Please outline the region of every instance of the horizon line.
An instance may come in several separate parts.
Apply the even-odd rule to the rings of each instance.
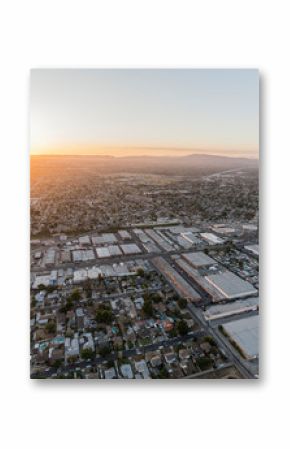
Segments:
[[[103,154],[81,153],[32,153],[30,152],[29,156],[32,157],[96,157],[115,158],[119,159],[120,158],[140,158],[144,157],[153,158],[176,158],[192,156],[212,156],[228,158],[237,158],[244,159],[259,160],[259,152],[251,155],[233,154],[219,154],[215,152],[201,153],[191,153],[183,155],[151,155],[147,154],[133,155],[119,155],[121,156],[115,155]]]

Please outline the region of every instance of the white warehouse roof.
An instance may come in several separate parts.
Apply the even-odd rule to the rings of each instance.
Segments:
[[[257,291],[249,282],[245,281],[238,276],[229,271],[226,271],[221,273],[205,276],[206,281],[209,283],[226,298],[231,299],[242,297],[250,295],[254,295]]]
[[[224,329],[229,336],[240,348],[244,354],[246,358],[251,359],[257,357],[259,353],[259,316],[255,315],[248,318],[245,318],[227,323],[223,325]]]
[[[199,267],[212,265],[217,263],[216,261],[208,256],[204,253],[200,251],[201,252],[198,252],[186,253],[182,255],[190,264],[197,268]]]

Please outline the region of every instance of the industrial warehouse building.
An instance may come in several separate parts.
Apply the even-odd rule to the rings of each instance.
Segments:
[[[204,313],[204,316],[207,321],[218,319],[226,317],[233,315],[257,310],[259,306],[259,297],[255,297],[251,298],[239,300],[225,304],[221,304],[210,306],[207,309]]]
[[[125,255],[137,254],[141,253],[141,251],[139,247],[135,244],[122,244],[120,246],[122,250]]]
[[[244,318],[236,321],[232,321],[223,325],[222,327],[229,338],[239,347],[246,359],[253,359],[258,357],[259,351],[259,316],[255,315],[248,318]]]
[[[213,245],[217,244],[221,244],[225,241],[223,239],[219,237],[212,233],[201,233],[200,236],[208,242],[208,243]]]
[[[157,269],[157,270],[161,272],[166,279],[172,286],[177,292],[180,296],[191,300],[192,301],[199,301],[201,298],[198,292],[174,269],[171,266],[163,257],[157,257],[151,260],[153,264]]]
[[[131,238],[131,237],[128,231],[124,230],[119,230],[118,233],[122,240],[130,240]]]
[[[193,253],[182,254],[182,257],[194,267],[197,268],[206,266],[210,266],[217,263],[216,261],[202,252],[191,252]]]
[[[241,278],[229,271],[225,271],[221,273],[205,276],[206,281],[211,285],[226,298],[231,299],[253,295],[257,294],[257,290],[248,282],[241,279]]]
[[[117,240],[116,236],[112,233],[105,233],[100,236],[94,236],[92,237],[92,241],[94,245],[105,244],[111,244],[117,242]]]
[[[257,244],[252,244],[254,245],[249,245],[245,246],[246,251],[247,250],[256,256],[259,256],[259,245]]]

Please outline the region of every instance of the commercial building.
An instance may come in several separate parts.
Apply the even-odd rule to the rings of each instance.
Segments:
[[[205,276],[206,281],[218,291],[222,294],[224,298],[232,299],[246,296],[255,295],[258,291],[248,282],[243,280],[236,275],[229,271],[225,271],[221,273]]]
[[[100,248],[96,248],[97,257],[100,258],[105,258],[110,257],[110,253],[108,248],[106,247],[98,247]]]
[[[258,227],[257,229],[257,225],[251,224],[245,224],[242,226],[244,230],[251,231],[257,231]]]
[[[199,235],[209,243],[213,245],[220,244],[221,244],[225,241],[223,239],[219,237],[212,233],[202,233]]]
[[[108,249],[110,256],[118,256],[122,254],[122,253],[118,245],[110,245],[109,244]]]
[[[246,359],[253,359],[258,357],[259,351],[259,316],[255,315],[248,318],[245,318],[227,323],[222,326],[224,331],[231,341],[235,343],[239,348],[243,354]]]
[[[72,251],[73,257],[73,261],[77,263],[84,261],[86,262],[87,261],[93,260],[95,259],[95,255],[92,249],[87,249],[89,250],[74,250]]]
[[[73,252],[72,250],[73,261],[77,263],[82,261],[83,260],[82,255],[82,250],[74,250]]]
[[[204,313],[204,316],[207,321],[219,319],[234,315],[257,310],[259,306],[259,300],[260,299],[257,297],[239,300],[225,304],[221,304],[210,306],[207,309]]]
[[[44,264],[48,266],[50,265],[54,265],[55,261],[56,251],[53,249],[49,249],[45,252],[44,259]]]
[[[52,273],[39,275],[36,276],[32,285],[32,289],[36,289],[40,286],[42,285],[47,286],[53,285],[56,283],[55,280],[55,271],[50,272]]]
[[[163,250],[168,251],[173,251],[174,248],[156,232],[154,230],[150,229],[146,229],[146,232],[152,240],[154,240]]]
[[[215,260],[208,256],[204,253],[200,251],[201,252],[195,252],[182,254],[182,257],[194,267],[197,268],[203,267],[210,266],[217,263]]]
[[[118,233],[121,239],[124,240],[130,240],[131,238],[131,236],[128,231],[124,230],[119,230]]]
[[[91,249],[87,250],[83,250],[82,255],[82,260],[85,261],[90,261],[95,259],[95,255],[93,250]]]
[[[96,267],[92,267],[88,269],[88,278],[91,279],[98,279],[99,277],[102,273],[103,272],[99,269],[101,268]]]
[[[88,278],[88,274],[87,269],[78,269],[80,270],[75,270],[73,276],[73,282],[76,283],[80,283],[84,281]]]
[[[173,287],[181,297],[187,298],[193,301],[198,301],[201,299],[199,293],[177,272],[171,267],[169,263],[165,261],[162,257],[157,257],[152,260],[153,265],[161,272],[166,279]]]
[[[259,256],[259,246],[258,244],[254,244],[252,245],[246,245],[244,248],[256,256]]]
[[[87,236],[83,236],[79,237],[79,243],[82,245],[90,245],[91,243],[90,237],[86,235]]]
[[[117,240],[116,236],[112,233],[105,233],[100,236],[93,236],[92,239],[93,244],[95,244],[95,245],[108,243],[108,244],[117,242]]]
[[[191,232],[183,232],[182,234],[181,232],[181,237],[182,237],[191,244],[196,244],[200,243],[200,240],[196,235]]]
[[[141,253],[141,251],[139,247],[135,244],[122,244],[120,246],[124,254],[127,255],[133,254],[137,254]]]

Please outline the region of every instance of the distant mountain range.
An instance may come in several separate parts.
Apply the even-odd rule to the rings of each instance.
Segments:
[[[192,154],[184,156],[130,156],[120,157],[96,155],[80,156],[73,155],[69,156],[54,155],[32,156],[32,166],[38,166],[44,168],[46,166],[62,169],[95,168],[98,173],[108,173],[127,172],[160,174],[173,175],[202,175],[227,170],[240,169],[257,170],[259,166],[259,160],[253,159],[201,154]]]

